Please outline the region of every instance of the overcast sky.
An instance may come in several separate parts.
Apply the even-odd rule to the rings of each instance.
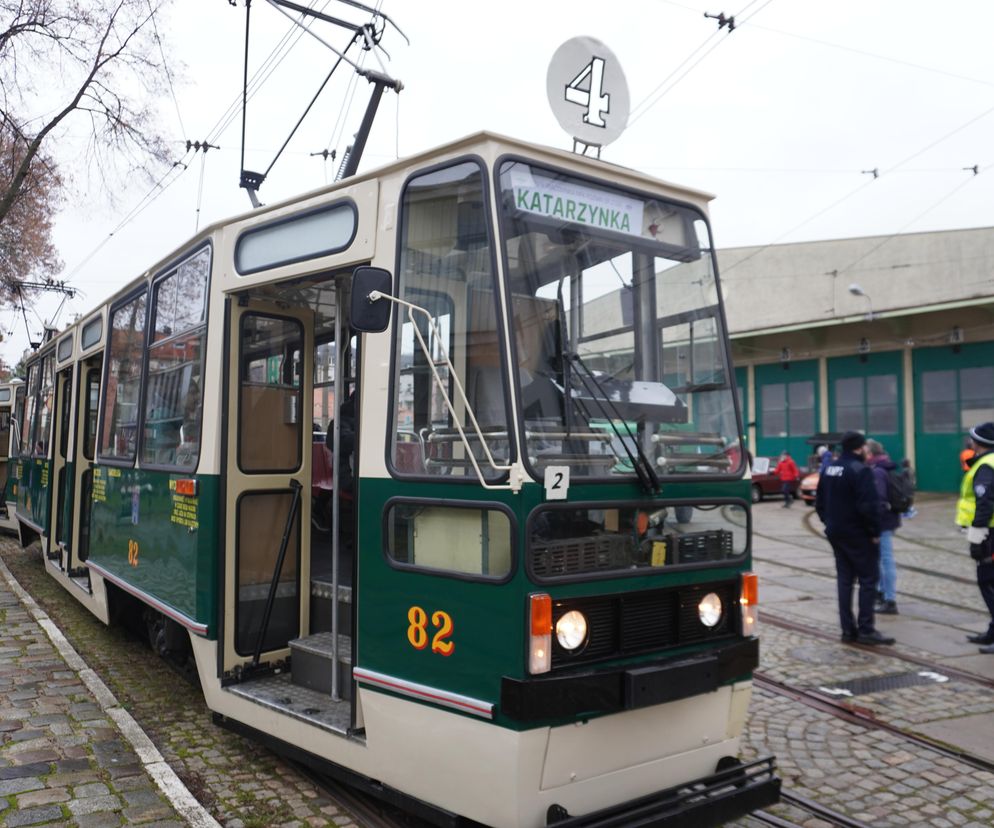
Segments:
[[[411,40],[388,27],[382,43],[391,58],[385,68],[406,85],[400,95],[385,93],[362,170],[485,129],[568,150],[572,144],[547,106],[545,80],[549,60],[561,42],[578,35],[595,35],[623,62],[633,112],[626,133],[603,151],[604,159],[716,194],[711,212],[716,244],[723,247],[994,225],[994,4],[986,0],[838,0],[819,4],[794,0],[740,0],[730,7],[691,0],[540,0],[482,3],[475,0],[383,0],[382,7]],[[141,214],[118,227],[152,187],[142,184],[108,204],[95,191],[68,204],[57,222],[56,239],[71,284],[86,294],[62,305],[59,326],[84,313],[192,235],[196,227],[250,209],[247,194],[238,188],[241,112],[218,134],[225,113],[241,96],[245,10],[222,0],[177,0],[160,28],[176,70],[175,99],[162,102],[162,128],[185,163]],[[351,75],[340,69],[259,192],[267,204],[333,180],[338,165],[309,153],[344,148],[357,128],[371,87],[360,80],[346,118],[341,117]],[[304,34],[249,102],[247,168],[266,168],[335,59],[323,45]],[[249,72],[254,74],[292,24],[264,0],[253,3]],[[14,364],[28,341],[19,311],[0,312],[0,357]],[[57,312],[59,297],[42,298],[27,316],[33,334]],[[185,154],[185,141],[209,138],[221,147],[204,155]],[[336,0],[314,0],[313,5],[337,16],[359,18]],[[339,48],[349,40],[342,30],[322,24],[314,30]],[[720,30],[704,12],[736,15],[735,31]]]

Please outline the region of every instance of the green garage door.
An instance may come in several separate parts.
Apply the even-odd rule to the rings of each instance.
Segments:
[[[949,346],[914,351],[915,406],[916,410],[916,462],[919,490],[957,492],[962,476],[958,456],[964,445],[964,437],[969,428],[981,422],[994,420],[994,343],[981,343],[973,345],[963,345],[956,349]]]
[[[828,359],[829,432],[860,431],[883,444],[893,460],[900,462],[904,457],[902,352],[873,353],[862,358],[855,356]]]
[[[817,431],[818,403],[818,364],[816,360],[755,366],[757,439],[756,456],[775,456],[786,448],[799,466],[804,467],[812,447],[805,442]]]

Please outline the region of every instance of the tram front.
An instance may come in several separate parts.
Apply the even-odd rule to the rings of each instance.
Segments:
[[[386,565],[380,577],[367,566],[365,587],[378,589],[376,609],[360,610],[359,681],[369,737],[385,691],[455,710],[457,718],[424,717],[436,735],[444,720],[447,751],[435,734],[418,744],[425,761],[452,781],[446,807],[491,825],[536,825],[717,824],[777,800],[780,788],[771,759],[740,763],[739,744],[758,658],[756,580],[750,573],[750,504],[735,387],[704,197],[622,172],[609,184],[605,164],[589,168],[505,152],[494,156],[493,210],[486,209],[485,166],[473,160],[407,180],[401,210],[398,271],[390,298],[356,278],[353,324],[382,297],[394,309],[391,489],[383,492]],[[407,647],[390,646],[391,620],[406,606]],[[451,224],[455,253],[437,256],[444,224]]]

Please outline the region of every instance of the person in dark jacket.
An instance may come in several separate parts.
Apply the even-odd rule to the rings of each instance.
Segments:
[[[965,529],[971,557],[977,562],[977,579],[979,590],[992,617],[986,632],[966,637],[969,641],[983,645],[979,648],[982,653],[994,654],[994,554],[994,542],[990,530],[994,523],[994,423],[986,422],[975,427],[969,431],[975,455],[964,476],[957,508],[956,523]]]
[[[880,537],[879,544],[880,562],[879,601],[875,607],[875,613],[897,615],[896,588],[897,573],[893,550],[894,531],[901,526],[901,515],[891,510],[888,489],[890,472],[899,469],[878,441],[870,439],[866,443],[868,456],[867,461],[872,470],[880,504]]]
[[[847,432],[842,438],[840,456],[821,474],[816,495],[816,510],[825,527],[825,533],[832,547],[836,563],[839,612],[843,641],[872,645],[894,644],[894,639],[881,634],[874,626],[874,605],[879,574],[880,507],[872,470],[865,464],[866,438],[860,432]],[[852,609],[853,584],[859,582],[858,617],[854,619]]]

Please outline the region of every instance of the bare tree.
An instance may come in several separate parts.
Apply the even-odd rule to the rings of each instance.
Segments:
[[[80,120],[89,140],[89,158],[103,175],[112,168],[130,175],[138,171],[150,175],[167,160],[166,145],[155,129],[155,108],[169,76],[155,18],[171,0],[0,0],[0,149],[0,228],[8,221],[18,199],[37,182],[46,181],[57,194],[62,180],[53,166],[54,140],[68,134],[71,125]]]

